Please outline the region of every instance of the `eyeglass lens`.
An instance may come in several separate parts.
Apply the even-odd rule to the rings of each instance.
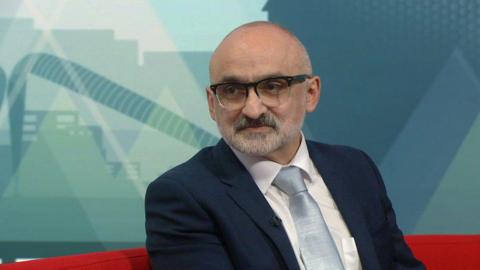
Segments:
[[[279,106],[289,98],[289,83],[287,79],[283,78],[270,78],[258,82],[254,85],[256,88],[256,92],[263,103],[267,106],[272,107]],[[221,104],[228,109],[237,109],[243,107],[247,99],[248,89],[249,84],[233,83],[229,83],[227,84],[219,85],[216,90],[217,96]]]

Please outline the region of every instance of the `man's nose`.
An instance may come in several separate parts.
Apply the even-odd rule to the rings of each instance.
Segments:
[[[253,87],[250,87],[248,91],[249,91],[247,98],[245,102],[245,105],[242,110],[242,113],[246,116],[252,119],[257,119],[261,115],[267,111],[267,108],[263,103]]]

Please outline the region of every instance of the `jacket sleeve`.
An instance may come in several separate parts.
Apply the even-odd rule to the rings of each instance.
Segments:
[[[218,235],[214,222],[188,190],[178,182],[172,179],[161,177],[150,184],[147,190],[145,199],[146,227],[147,238],[146,245],[153,269],[186,270],[201,269],[224,270],[233,269],[227,252]]]
[[[396,222],[396,216],[386,190],[383,180],[377,167],[368,155],[362,152],[376,176],[377,182],[380,189],[382,203],[385,213],[388,228],[389,226],[390,237],[393,247],[393,261],[390,269],[401,270],[422,270],[426,269],[422,262],[416,259],[406,242],[403,235]]]

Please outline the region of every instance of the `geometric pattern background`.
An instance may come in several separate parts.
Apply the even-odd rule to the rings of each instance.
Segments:
[[[252,20],[268,20],[279,23],[296,33],[310,52],[315,72],[322,77],[322,95],[319,109],[307,117],[304,132],[308,138],[335,144],[345,144],[360,148],[370,154],[379,166],[397,213],[398,222],[405,233],[480,233],[480,218],[475,214],[479,208],[480,172],[480,50],[480,0],[437,1],[433,0],[360,0],[351,2],[334,0],[271,0],[239,1],[233,0],[179,1],[82,1],[12,1],[0,2],[0,260],[10,262],[22,258],[34,258],[145,245],[143,201],[146,186],[164,171],[184,161],[204,146],[214,144],[219,136],[214,122],[209,118],[204,88],[208,83],[208,60],[216,45],[226,33],[236,26]]]
[[[478,129],[480,106],[480,86],[478,77],[480,73],[480,22],[480,0],[443,1],[429,0],[406,1],[382,0],[361,0],[352,2],[329,0],[304,0],[292,6],[291,1],[272,1],[267,2],[264,8],[269,14],[269,20],[285,25],[299,36],[309,50],[317,72],[323,78],[323,91],[319,109],[307,118],[308,135],[326,142],[352,145],[366,150],[379,165],[396,210],[400,226],[407,233],[479,233],[480,216],[473,214],[480,206],[480,201],[476,199],[480,186],[478,167],[480,156],[480,146],[474,135]]]

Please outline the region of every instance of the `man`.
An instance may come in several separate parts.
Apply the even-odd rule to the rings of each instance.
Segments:
[[[147,246],[154,269],[366,269],[424,269],[423,265],[414,258],[396,224],[395,216],[378,170],[368,156],[361,151],[346,147],[329,145],[306,141],[301,130],[306,113],[314,111],[319,101],[320,93],[320,78],[313,75],[309,56],[301,42],[291,33],[280,26],[267,22],[254,22],[242,26],[229,33],[213,53],[210,64],[210,79],[212,84],[207,90],[210,117],[216,122],[223,139],[215,146],[203,149],[188,161],[167,172],[150,184],[146,196],[146,216]]]

